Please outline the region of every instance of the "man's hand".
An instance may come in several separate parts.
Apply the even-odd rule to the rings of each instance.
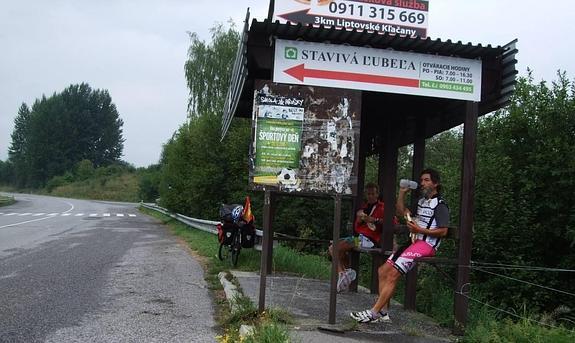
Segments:
[[[423,229],[418,226],[415,222],[411,221],[410,221],[406,223],[411,233],[421,233]]]

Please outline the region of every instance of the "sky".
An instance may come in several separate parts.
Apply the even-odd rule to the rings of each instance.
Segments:
[[[210,41],[210,28],[219,23],[225,24],[231,20],[240,30],[248,6],[252,17],[263,20],[268,12],[269,0],[49,0],[0,0],[0,160],[6,161],[15,119],[19,107],[24,102],[31,106],[35,99],[60,92],[70,85],[86,82],[94,89],[108,89],[123,122],[124,152],[122,159],[138,167],[147,166],[158,162],[163,145],[187,118],[188,91],[184,73],[184,67],[190,42],[188,32],[196,32],[201,40]],[[559,0],[547,3],[533,0],[430,0],[428,37],[477,44],[503,45],[514,39],[518,39],[518,71],[525,76],[528,67],[532,69],[535,80],[554,81],[558,69],[566,71],[570,80],[575,80],[575,56],[570,32],[574,27],[572,16],[575,11],[575,1]]]

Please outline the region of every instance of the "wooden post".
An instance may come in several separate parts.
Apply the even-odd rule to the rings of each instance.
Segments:
[[[398,158],[398,150],[393,131],[393,124],[388,120],[384,140],[383,153],[383,157],[380,152],[378,175],[385,205],[384,212],[384,219],[382,237],[380,242],[380,246],[382,253],[392,251],[393,247],[394,231],[393,219],[395,214],[396,189],[396,185]],[[371,288],[371,293],[379,293],[378,269],[385,261],[385,257],[380,254],[373,256]]]
[[[356,195],[353,199],[352,208],[352,212],[350,217],[352,222],[352,233],[355,219],[355,214],[360,208],[363,201],[364,193],[365,177],[366,153],[368,141],[364,138],[366,135],[361,133],[365,131],[364,126],[364,120],[362,120],[360,126],[360,146],[358,159],[357,182],[357,191]],[[359,252],[353,251],[353,250],[349,253],[350,257],[350,264],[352,269],[356,270],[357,276],[355,280],[350,283],[349,290],[353,292],[357,292],[359,277]]]
[[[338,244],[341,226],[341,195],[337,194],[335,197],[334,220],[333,239],[332,249],[333,255],[332,261],[331,276],[330,298],[329,313],[329,318],[328,320],[329,324],[335,324],[336,314],[337,286],[337,282],[338,274],[337,269],[338,259],[337,257],[339,252],[338,249]]]
[[[275,215],[276,205],[277,193],[270,193],[269,212],[267,221],[269,222],[269,235],[270,239],[269,244],[265,252],[267,256],[267,260],[268,262],[265,271],[267,275],[271,275],[273,270],[273,241],[274,233],[273,220]],[[262,252],[264,251],[262,248]]]
[[[423,119],[417,122],[416,133],[417,137],[414,143],[414,150],[412,170],[412,180],[413,180],[419,183],[420,182],[419,177],[421,172],[424,168],[425,158],[425,149],[426,145],[425,138],[425,120]],[[417,192],[412,192],[410,208],[413,214],[417,212],[417,200],[418,202]]]
[[[413,180],[419,183],[419,175],[424,168],[425,154],[425,121],[424,119],[417,122],[416,133],[417,138],[414,143],[414,149],[412,171],[412,180]],[[416,310],[417,271],[417,264],[415,264],[414,268],[406,274],[404,304],[404,308],[410,310]],[[410,209],[412,213],[417,213],[418,192],[412,191],[411,196]]]
[[[472,238],[474,195],[475,173],[477,124],[478,116],[478,102],[466,102],[466,110],[464,124],[462,174],[461,200],[460,211],[459,252],[456,285],[454,299],[454,314],[455,318],[454,333],[460,335],[464,334],[467,319],[468,305],[468,300],[467,296],[470,290],[469,277],[469,268],[471,257]]]
[[[271,216],[271,192],[267,189],[264,194],[263,230],[261,259],[260,271],[259,300],[258,310],[260,314],[265,310],[266,276],[267,267],[268,263],[270,263],[268,254],[266,253],[273,242],[273,237],[270,236]]]
[[[383,160],[383,166],[385,169],[383,177],[383,183],[382,187],[384,203],[385,202],[383,231],[381,248],[385,251],[391,251],[393,248],[394,228],[393,219],[395,214],[396,192],[396,186],[398,159],[398,151],[397,142],[395,142],[394,128],[391,122],[387,122],[388,127],[386,133]],[[382,170],[378,170],[381,176]]]
[[[407,273],[406,278],[405,292],[404,301],[404,309],[415,311],[416,309],[416,289],[417,285],[418,263],[414,262],[413,268]]]

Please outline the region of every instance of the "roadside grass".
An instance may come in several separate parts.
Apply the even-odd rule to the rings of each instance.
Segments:
[[[469,319],[466,334],[462,339],[466,342],[575,342],[575,332],[555,324],[551,324],[558,327],[548,327],[535,323],[535,317],[524,313],[522,320],[514,321],[502,317],[495,311],[480,304],[470,303]],[[255,328],[253,337],[243,339],[243,342],[286,342],[290,340],[285,325],[290,322],[289,314],[282,310],[269,309],[259,316],[256,309],[249,299],[238,299],[240,310],[232,315],[226,300],[216,297],[216,319],[223,330],[222,335],[217,338],[221,342],[235,342],[240,341],[238,330],[242,324],[253,325]],[[218,272],[230,270],[230,261],[220,261],[217,257],[219,244],[216,237],[212,234],[192,229],[173,219],[157,212],[141,208],[141,211],[159,219],[170,227],[173,233],[187,242],[190,248],[206,258],[206,279],[212,292],[221,291],[222,287],[219,281]],[[422,266],[419,279],[417,299],[418,311],[425,313],[444,326],[453,326],[453,291],[450,287],[450,283],[433,269]],[[274,250],[272,269],[276,272],[291,273],[299,276],[328,279],[330,271],[330,262],[323,256],[303,254],[279,244]],[[260,252],[253,249],[242,249],[236,269],[246,271],[258,271],[260,264]],[[365,286],[369,284],[369,273],[370,259],[361,257],[361,284]],[[397,286],[396,300],[403,301],[403,281]]]
[[[192,229],[172,218],[152,210],[140,207],[140,211],[158,219],[169,227],[172,233],[184,240],[193,251],[202,257],[206,270],[205,279],[212,294],[216,305],[216,314],[215,318],[223,333],[217,337],[219,342],[240,342],[239,329],[241,325],[250,325],[254,327],[253,335],[240,340],[244,342],[290,342],[289,335],[286,326],[292,322],[291,316],[287,311],[280,309],[268,309],[260,314],[250,299],[244,296],[236,300],[238,309],[232,313],[228,303],[222,295],[223,291],[218,276],[219,272],[230,270],[230,264],[228,260],[220,261],[217,256],[219,244],[215,235],[199,230]],[[319,267],[309,266],[320,262],[318,256],[311,256],[300,254],[289,253],[289,248],[279,246],[274,251],[274,261],[273,265],[276,271],[290,272],[295,274],[312,276],[319,272]],[[239,257],[237,270],[254,271],[259,270],[260,262],[260,252],[253,249],[242,249]],[[308,265],[301,273],[292,263],[296,263]]]
[[[138,176],[134,173],[123,173],[115,175],[94,177],[86,180],[67,183],[53,188],[49,195],[81,199],[103,200],[114,201],[138,202],[138,181]]]
[[[7,206],[15,203],[16,202],[14,198],[15,197],[9,196],[0,195],[0,207],[5,206]]]
[[[575,331],[560,325],[557,320],[550,320],[544,315],[536,315],[526,312],[519,314],[522,319],[516,320],[511,320],[494,309],[482,304],[470,301],[468,323],[465,334],[462,338],[464,342],[556,342],[575,342]],[[434,270],[428,266],[423,265],[418,279],[417,304],[417,310],[429,316],[441,325],[446,326],[453,326],[453,292],[450,282],[446,280]],[[470,296],[485,303],[489,303],[489,299],[480,294],[474,294]],[[398,290],[402,291],[402,286],[398,284]]]

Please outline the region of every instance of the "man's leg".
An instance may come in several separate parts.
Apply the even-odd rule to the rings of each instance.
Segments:
[[[338,255],[337,262],[338,260],[337,269],[338,273],[345,271],[349,266],[349,251],[353,250],[354,245],[346,240],[348,239],[343,239],[338,242]],[[328,249],[329,254],[333,259],[333,247],[330,245]]]
[[[379,285],[379,295],[376,302],[372,308],[372,312],[376,313],[380,312],[382,308],[387,307],[394,292],[398,281],[401,276],[401,273],[395,269],[392,265],[386,262],[379,268],[378,272],[380,284]]]

